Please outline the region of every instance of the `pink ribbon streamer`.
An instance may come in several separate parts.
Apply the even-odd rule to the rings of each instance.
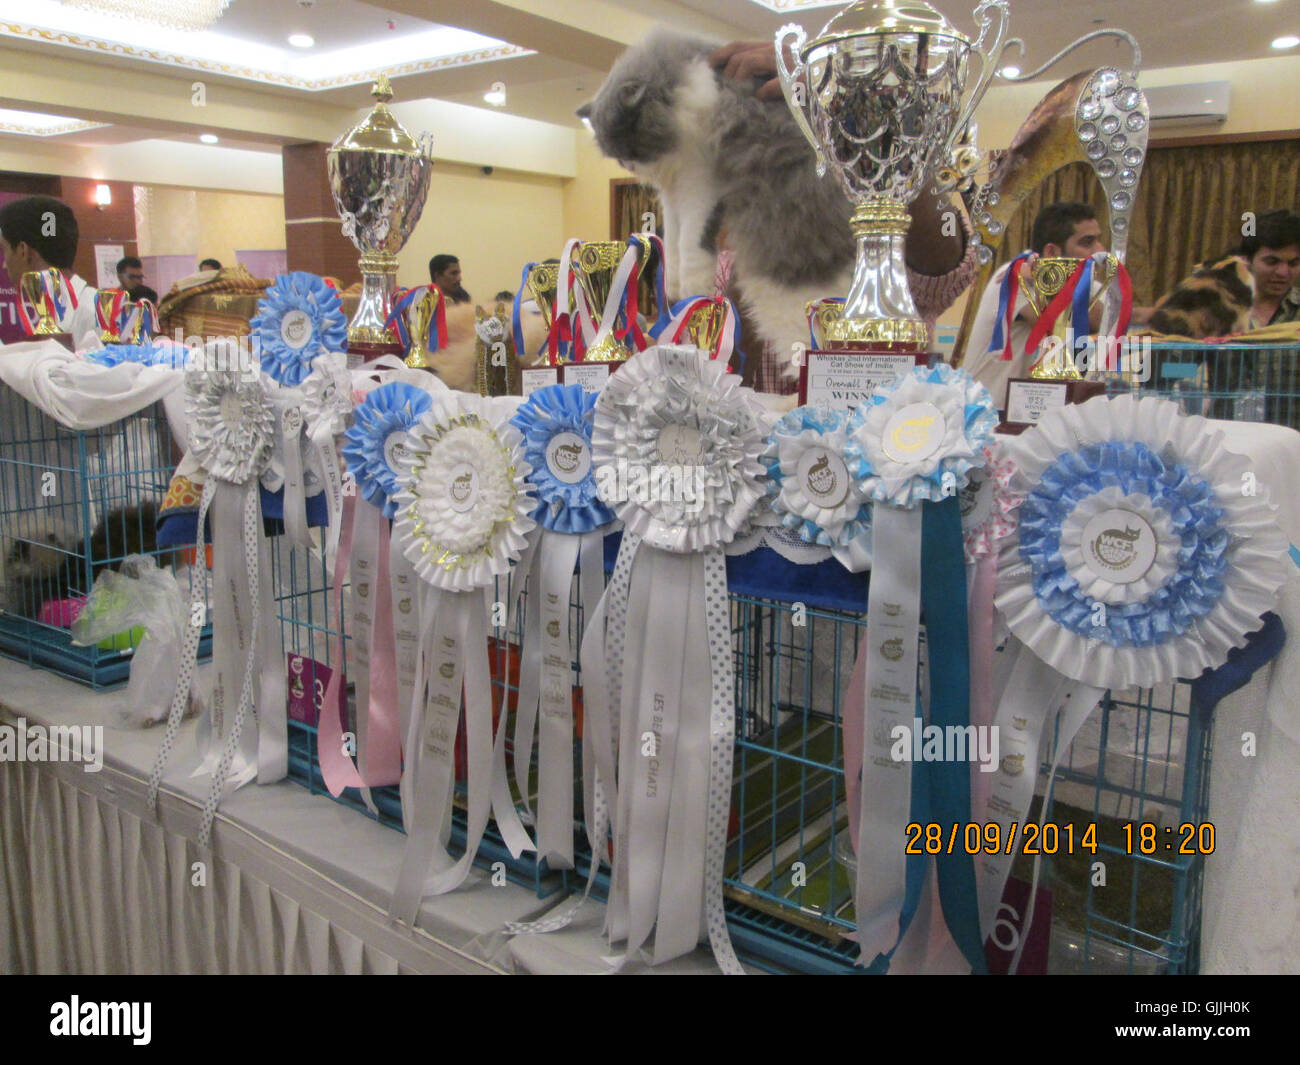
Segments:
[[[338,627],[332,659],[335,665],[324,696],[318,724],[318,758],[324,781],[331,795],[337,796],[347,787],[362,788],[399,783],[401,776],[401,735],[397,694],[397,676],[391,588],[388,573],[390,525],[382,520],[374,589],[376,597],[370,660],[370,704],[357,710],[368,715],[365,773],[360,772],[343,749],[339,694],[344,672],[342,636],[344,563],[335,563],[334,586]],[[356,505],[355,496],[345,499],[338,559],[350,558]]]

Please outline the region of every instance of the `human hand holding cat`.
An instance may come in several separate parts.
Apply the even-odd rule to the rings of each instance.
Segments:
[[[766,79],[756,92],[756,97],[761,100],[779,100],[783,95],[780,83],[776,76],[776,63],[775,48],[772,42],[752,42],[736,41],[719,48],[709,55],[708,62],[713,68],[721,70],[724,77],[739,81]]]

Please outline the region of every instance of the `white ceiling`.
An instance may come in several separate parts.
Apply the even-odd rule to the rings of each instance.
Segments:
[[[363,107],[374,70],[390,69],[398,99],[438,98],[484,108],[483,94],[497,82],[505,83],[508,113],[569,126],[577,125],[573,110],[594,93],[615,56],[654,24],[673,26],[719,39],[769,40],[779,25],[795,20],[814,35],[840,5],[811,4],[802,0],[590,0],[235,0],[206,38],[191,35],[179,46],[146,27],[95,22],[92,34],[83,15],[79,33],[51,27],[76,15],[56,0],[0,0],[0,46],[78,58],[90,76],[98,63],[191,79],[200,68],[210,80],[249,83],[277,95],[298,95],[349,107]],[[1300,0],[1180,0],[1096,0],[1088,4],[1064,4],[1056,0],[1012,0],[1011,34],[1029,41],[1028,55],[1016,61],[1024,70],[1037,65],[1077,36],[1105,26],[1122,26],[1139,38],[1144,69],[1276,56],[1268,42],[1284,33],[1300,34]],[[1110,42],[1094,44],[1050,74],[1065,74],[1086,64],[1122,59],[1126,52]],[[959,27],[970,31],[973,22],[964,2],[939,4]],[[24,109],[21,85],[6,85],[0,92],[0,106]],[[286,45],[290,33],[311,33],[317,44],[306,52]],[[195,134],[155,128],[138,131],[145,136],[191,137]],[[250,128],[247,146],[275,147]],[[127,119],[117,125],[137,132]]]

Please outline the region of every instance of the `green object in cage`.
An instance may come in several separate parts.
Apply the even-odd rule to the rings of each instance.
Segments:
[[[145,633],[145,627],[137,626],[129,630],[106,638],[98,643],[98,649],[106,651],[120,651],[131,650],[138,646]]]

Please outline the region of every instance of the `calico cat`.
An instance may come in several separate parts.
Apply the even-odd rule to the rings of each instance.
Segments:
[[[1158,333],[1198,339],[1221,336],[1248,331],[1250,327],[1250,314],[1254,298],[1254,280],[1244,261],[1240,257],[1232,256],[1196,267],[1191,276],[1178,283],[1173,290],[1157,302],[1149,322],[1151,329]]]
[[[577,111],[590,122],[600,149],[658,191],[662,204],[668,297],[712,295],[718,233],[725,229],[727,246],[735,252],[735,278],[746,311],[764,339],[786,352],[807,336],[806,301],[848,291],[854,254],[848,199],[832,178],[817,178],[814,155],[788,108],[755,99],[755,86],[723,78],[706,61],[715,44],[661,31],[619,57],[594,100]]]

